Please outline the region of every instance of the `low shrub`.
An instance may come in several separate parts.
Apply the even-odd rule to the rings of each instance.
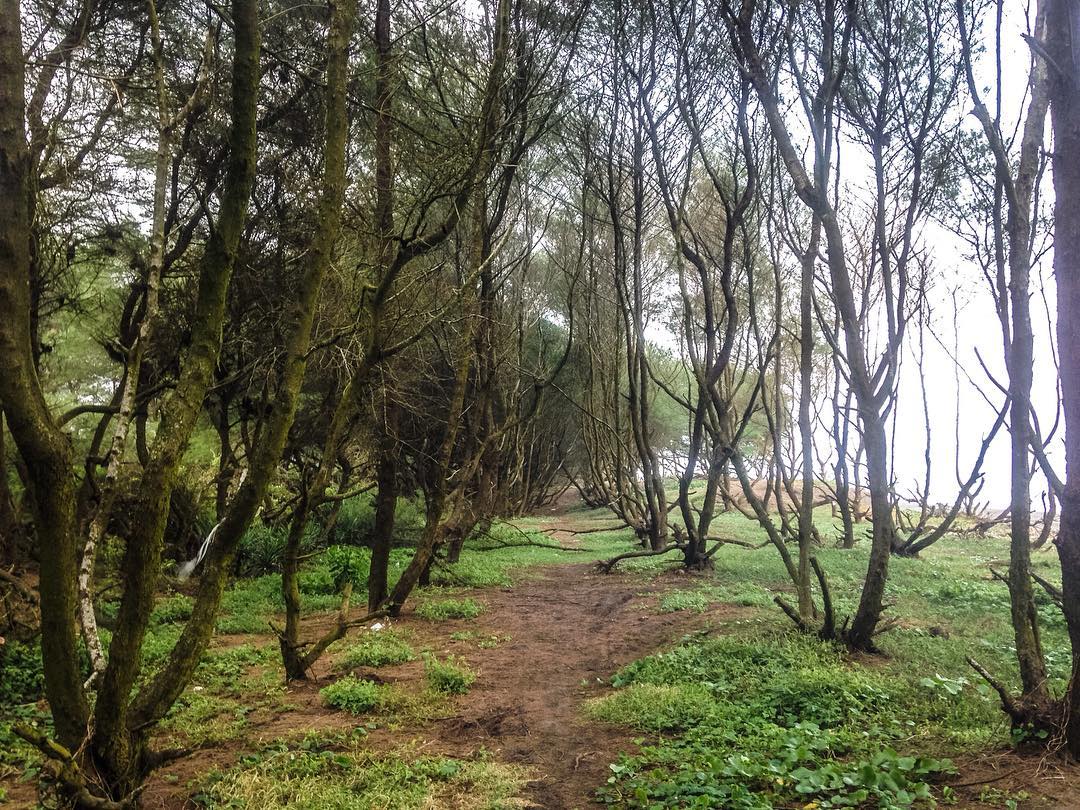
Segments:
[[[365,680],[359,679],[351,675],[340,679],[319,691],[325,705],[358,715],[374,711],[385,704],[387,687]]]
[[[281,529],[264,525],[256,522],[246,532],[239,543],[236,560],[236,572],[240,577],[249,578],[273,573],[279,570],[286,542],[285,532]]]
[[[151,615],[151,624],[170,624],[185,621],[191,616],[193,604],[192,598],[180,594],[176,594],[164,598],[158,601]]]
[[[337,666],[342,668],[363,667],[379,667],[399,664],[414,660],[416,656],[412,647],[398,634],[391,630],[382,630],[377,632],[367,631],[362,639],[352,644],[345,649],[337,660]]]
[[[660,612],[665,613],[685,611],[689,611],[701,613],[707,608],[712,601],[708,593],[700,590],[679,590],[667,594],[660,600]]]
[[[44,688],[44,678],[39,644],[35,642],[10,641],[0,645],[0,706],[8,706],[36,701],[42,695]]]
[[[612,682],[619,690],[586,706],[590,715],[602,720],[668,736],[613,764],[607,786],[600,791],[600,800],[616,806],[650,808],[716,807],[759,810],[790,806],[822,808],[865,805],[893,810],[931,798],[931,778],[952,768],[948,760],[903,756],[892,747],[912,739],[912,728],[951,709],[948,689],[914,688],[905,681],[849,663],[840,652],[811,638],[779,636],[762,640],[729,637],[707,640],[691,637],[672,650],[636,661],[619,671]],[[907,718],[896,718],[896,705],[906,706]]]
[[[331,538],[332,542],[352,546],[365,546],[370,544],[374,526],[375,512],[373,493],[364,493],[341,503]],[[425,518],[422,500],[403,498],[398,498],[395,509],[394,530],[394,540],[412,541],[418,538],[424,528]]]
[[[713,714],[713,697],[705,686],[698,684],[662,684],[636,683],[609,696],[590,702],[585,709],[590,715],[606,722],[629,726],[644,731],[665,731],[684,730],[704,722]]]
[[[425,678],[432,690],[445,694],[466,694],[476,679],[476,675],[464,662],[452,657],[448,658],[444,661],[439,661],[434,654],[428,653],[424,655]]]

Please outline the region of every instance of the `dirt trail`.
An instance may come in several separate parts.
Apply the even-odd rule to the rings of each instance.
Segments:
[[[672,643],[686,633],[720,617],[718,612],[702,614],[657,614],[656,593],[669,589],[618,574],[600,576],[588,564],[542,568],[535,577],[511,590],[484,593],[488,609],[475,623],[477,632],[511,635],[511,640],[493,649],[465,655],[480,672],[480,679],[461,703],[459,715],[423,733],[431,749],[460,756],[483,746],[505,761],[532,765],[539,775],[527,796],[538,807],[560,810],[587,806],[594,790],[608,777],[608,764],[630,746],[630,733],[590,721],[581,710],[584,700],[607,691],[603,683],[622,665]]]
[[[513,588],[470,589],[459,596],[471,596],[484,604],[485,610],[476,620],[424,621],[408,611],[392,624],[409,632],[417,647],[462,657],[480,675],[468,694],[455,699],[453,716],[414,727],[373,730],[366,743],[373,748],[388,750],[412,741],[422,753],[467,758],[483,749],[499,761],[530,766],[537,776],[523,795],[531,806],[548,810],[573,810],[591,805],[595,789],[604,783],[619,752],[633,750],[633,732],[588,720],[583,710],[584,701],[608,692],[607,681],[621,666],[677,642],[684,635],[712,624],[746,615],[744,608],[717,605],[704,613],[658,613],[659,595],[690,583],[675,574],[644,582],[640,576],[598,573],[592,563],[569,563],[523,569]],[[315,681],[290,687],[288,698],[293,710],[276,715],[251,718],[250,733],[241,741],[201,750],[156,774],[143,797],[145,807],[172,809],[193,807],[189,798],[193,783],[214,768],[230,768],[244,751],[302,731],[350,728],[355,718],[325,708],[318,691],[338,674],[331,671],[332,656],[319,661]],[[421,662],[365,672],[388,682],[416,688],[424,676]],[[544,528],[561,544],[573,548],[582,538],[568,532],[576,523],[560,516]],[[312,634],[330,618],[320,617],[305,625]],[[498,638],[493,648],[478,649],[476,639]],[[451,640],[457,631],[470,631],[471,640]]]

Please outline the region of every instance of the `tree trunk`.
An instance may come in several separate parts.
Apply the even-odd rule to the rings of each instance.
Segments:
[[[0,400],[14,441],[26,467],[29,499],[40,553],[40,579],[42,647],[46,691],[60,742],[74,751],[85,736],[89,709],[82,688],[75,621],[77,605],[77,551],[76,489],[71,445],[50,414],[37,377],[31,338],[30,265],[32,185],[29,154],[25,138],[25,83],[20,3],[16,0],[0,0]]]
[[[814,217],[808,246],[801,259],[800,298],[799,376],[800,382],[798,423],[802,455],[802,486],[798,511],[798,537],[799,557],[797,589],[799,614],[805,620],[812,619],[814,608],[810,581],[811,575],[810,558],[814,535],[813,513],[814,499],[813,438],[811,416],[814,336],[813,292],[814,274],[820,237],[820,221]]]
[[[881,614],[888,569],[895,533],[892,517],[892,506],[887,465],[888,449],[884,421],[876,411],[861,412],[867,461],[867,474],[873,517],[873,530],[870,557],[858,608],[847,633],[847,643],[855,649],[874,650],[874,633]]]
[[[402,573],[384,604],[391,616],[397,616],[408,597],[416,586],[420,584],[429,570],[440,544],[442,529],[441,519],[444,507],[444,500],[442,494],[434,494],[429,501],[426,511],[426,523],[417,548],[409,564]]]
[[[1080,89],[1077,84],[1080,68],[1076,52],[1077,40],[1080,35],[1080,9],[1066,0],[1054,0],[1050,4],[1047,29],[1047,47],[1056,64],[1066,75],[1053,73],[1051,83],[1051,114],[1054,137],[1053,172],[1055,199],[1054,269],[1057,282],[1057,329],[1065,423],[1066,476],[1059,531],[1056,541],[1062,568],[1063,604],[1072,650],[1072,672],[1064,709],[1067,716],[1066,744],[1073,758],[1080,758],[1080,319],[1076,314],[1080,309],[1080,162],[1075,158],[1080,152]]]
[[[1009,379],[1011,452],[1010,563],[1008,579],[1012,623],[1024,697],[1038,704],[1048,699],[1046,666],[1042,654],[1030,566],[1030,465],[1033,338],[1029,303],[1033,212],[1044,140],[1045,120],[1049,103],[1048,69],[1041,55],[1033,58],[1018,157],[1009,153],[996,114],[992,115],[981,98],[972,66],[972,44],[966,28],[967,10],[958,0],[957,12],[964,49],[966,79],[974,107],[995,162],[997,191],[1007,202],[1007,221],[1002,228],[999,196],[993,220],[997,259],[995,291]],[[1034,20],[1034,36],[1037,41],[1047,33],[1046,4],[1039,3]],[[1006,288],[1003,243],[1006,234],[1008,279]]]
[[[375,611],[385,601],[388,591],[388,580],[389,562],[393,539],[396,504],[398,495],[397,462],[394,446],[396,430],[396,409],[392,405],[387,410],[386,420],[380,445],[376,476],[377,488],[371,550],[371,560],[368,578],[368,611]]]
[[[293,512],[282,560],[282,594],[285,605],[285,627],[279,638],[282,658],[287,680],[307,680],[307,674],[301,651],[300,629],[301,597],[299,586],[299,571],[301,559],[302,542],[309,515],[307,493],[301,495],[301,501]]]
[[[0,564],[8,565],[15,561],[18,554],[19,539],[21,535],[21,531],[8,478],[7,449],[5,445],[5,427],[2,408],[0,411]]]
[[[130,697],[140,669],[142,645],[153,606],[162,555],[162,541],[173,487],[188,441],[201,413],[203,400],[218,362],[228,290],[254,182],[260,47],[257,4],[252,0],[233,0],[232,13],[235,36],[229,161],[218,217],[201,259],[190,345],[175,389],[162,406],[160,423],[142,481],[144,518],[126,548],[121,567],[123,589],[118,616],[96,702],[93,750],[100,768],[118,796],[134,790],[145,775],[145,734],[128,731],[144,725],[130,716]],[[212,585],[213,600],[195,608],[162,676],[172,682],[172,698],[160,709],[162,714],[186,685],[210,636],[224,580]],[[268,482],[270,470],[253,471],[248,484]],[[193,635],[202,642],[193,649],[186,645]],[[205,575],[199,589],[208,586]],[[250,515],[241,521],[246,529]]]

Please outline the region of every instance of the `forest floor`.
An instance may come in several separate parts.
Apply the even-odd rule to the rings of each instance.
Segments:
[[[608,767],[629,744],[627,730],[588,720],[582,712],[583,701],[610,691],[606,680],[621,666],[665,646],[685,634],[738,610],[717,607],[706,614],[657,614],[643,600],[659,591],[623,575],[605,576],[594,574],[591,563],[541,568],[516,588],[464,592],[483,599],[485,612],[474,620],[444,620],[435,625],[409,615],[393,623],[396,630],[408,632],[411,644],[465,661],[479,677],[467,694],[454,698],[452,713],[425,722],[376,728],[365,735],[366,745],[385,751],[408,743],[421,753],[468,759],[482,751],[501,762],[525,765],[532,772],[524,795],[537,807],[559,810],[582,807],[608,775]],[[315,670],[318,680],[288,688],[290,710],[250,726],[245,740],[229,747],[210,749],[162,771],[144,798],[147,807],[184,807],[187,780],[211,766],[223,766],[251,743],[269,743],[291,731],[338,727],[352,720],[322,704],[318,690],[333,678],[330,658]],[[397,665],[354,669],[356,675],[406,689],[421,684],[424,674],[422,662],[413,661]],[[496,646],[478,649],[476,639],[491,639]],[[453,634],[469,634],[457,641],[447,639]]]
[[[560,810],[587,807],[620,753],[634,748],[629,730],[589,719],[583,711],[584,702],[611,692],[608,679],[622,666],[672,644],[683,636],[707,628],[718,631],[724,623],[747,615],[748,608],[717,604],[702,612],[656,612],[657,599],[676,588],[682,577],[647,582],[634,573],[599,574],[593,561],[523,568],[514,587],[458,589],[453,598],[480,602],[484,610],[477,618],[430,621],[409,612],[389,623],[415,647],[464,662],[479,676],[467,694],[456,697],[448,714],[415,722],[410,718],[365,732],[363,744],[375,750],[390,751],[406,747],[418,753],[468,760],[480,756],[525,767],[524,806]],[[212,768],[229,767],[245,751],[289,736],[290,732],[339,729],[353,719],[324,705],[319,693],[336,676],[333,654],[318,663],[311,682],[289,686],[286,712],[249,720],[244,739],[203,750],[159,772],[142,798],[146,808],[191,808],[191,785]],[[354,676],[407,690],[420,690],[424,679],[423,661],[414,660],[396,665],[352,668]],[[582,544],[576,531],[597,529],[598,522],[557,516],[541,523],[550,537],[569,549]],[[328,627],[329,618],[315,618],[304,625],[314,635]],[[444,796],[448,808],[462,797]],[[228,637],[231,643],[249,642],[245,637]]]
[[[535,538],[554,540],[568,552],[520,548],[508,581],[477,587],[432,587],[418,594],[402,617],[357,632],[330,648],[306,683],[282,685],[276,644],[264,617],[216,638],[208,661],[160,733],[159,744],[189,746],[194,752],[157,772],[141,797],[145,809],[302,807],[306,810],[463,810],[520,807],[566,810],[595,806],[597,790],[611,780],[606,802],[616,806],[682,807],[655,786],[689,776],[692,783],[735,782],[723,750],[765,751],[763,762],[775,762],[775,740],[757,740],[761,707],[795,701],[801,720],[821,721],[823,737],[845,727],[866,737],[865,751],[882,746],[874,735],[885,722],[912,727],[887,737],[903,752],[952,757],[957,771],[928,777],[935,800],[963,808],[1079,808],[1080,773],[1055,757],[1016,753],[994,702],[965,677],[964,656],[973,650],[997,672],[1008,667],[1007,634],[986,616],[1001,598],[980,572],[959,583],[948,573],[961,555],[947,548],[935,562],[898,560],[893,573],[905,617],[887,656],[850,661],[794,634],[770,601],[784,587],[769,549],[718,554],[717,572],[684,574],[665,558],[632,561],[610,575],[597,572],[594,560],[627,547],[625,531],[614,540],[598,530],[614,523],[608,514],[561,507],[556,513],[519,522]],[[611,683],[621,667],[672,647],[694,653],[690,674],[695,681],[733,679],[727,696],[701,714],[699,683],[681,684],[679,670],[664,670],[652,687],[648,668],[638,671],[639,684]],[[435,693],[431,679],[432,659],[476,676],[462,694]],[[11,768],[0,774],[0,793],[11,807],[33,806],[34,789]],[[856,579],[863,559],[823,550],[837,589]],[[357,685],[375,702],[353,713],[328,705],[330,690]],[[829,808],[828,799],[756,805],[700,796],[695,807]],[[305,636],[314,637],[334,620],[324,608],[305,617]],[[828,750],[856,752],[860,744],[840,734]],[[679,736],[678,729],[696,724],[722,736]],[[745,654],[754,666],[746,674],[724,669]],[[896,808],[873,796],[857,806]],[[714,644],[725,645],[711,665],[707,659]],[[760,783],[761,773],[746,771],[746,784]],[[648,799],[627,800],[643,787]],[[802,728],[789,717],[780,726]],[[965,547],[961,564],[972,567]]]

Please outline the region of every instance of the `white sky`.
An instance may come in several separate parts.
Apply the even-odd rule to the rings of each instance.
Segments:
[[[943,288],[957,287],[967,302],[954,324],[951,301],[943,300],[936,304],[935,320],[939,337],[949,348],[957,336],[961,363],[971,377],[999,404],[1003,399],[977,363],[977,350],[999,381],[1005,382],[1001,332],[988,288],[979,268],[964,258],[965,247],[957,236],[938,227],[930,240],[935,263],[947,280]],[[991,426],[995,415],[980,394],[962,378],[959,393],[953,380],[955,366],[944,350],[935,345],[927,350],[931,427],[934,433],[932,497],[946,501],[956,492],[953,443],[955,407],[960,406],[961,472],[966,477],[979,445]],[[1047,320],[1047,307],[1052,317],[1056,310],[1056,293],[1052,273],[1052,254],[1047,253],[1033,270],[1031,307],[1035,338],[1033,403],[1044,433],[1057,417],[1057,371],[1054,361],[1054,321]],[[1002,119],[1009,124],[1016,121],[1024,107],[1030,52],[1021,35],[1026,29],[1025,3],[1005,3],[1002,43]],[[898,415],[895,471],[902,491],[905,483],[923,475],[925,435],[915,362],[909,362],[900,381],[903,398]],[[994,441],[983,468],[987,478],[981,498],[1000,508],[1008,504],[1010,469],[1008,433],[1003,428]],[[990,48],[976,66],[976,75],[985,82],[985,102],[993,106],[994,62]],[[1040,495],[1046,490],[1046,480],[1038,473],[1032,483],[1033,507],[1038,511]],[[1062,456],[1060,429],[1047,451],[1052,460],[1059,463]],[[1047,174],[1042,189],[1048,212],[1052,203],[1052,178]],[[979,126],[969,113],[965,123],[974,130]]]

